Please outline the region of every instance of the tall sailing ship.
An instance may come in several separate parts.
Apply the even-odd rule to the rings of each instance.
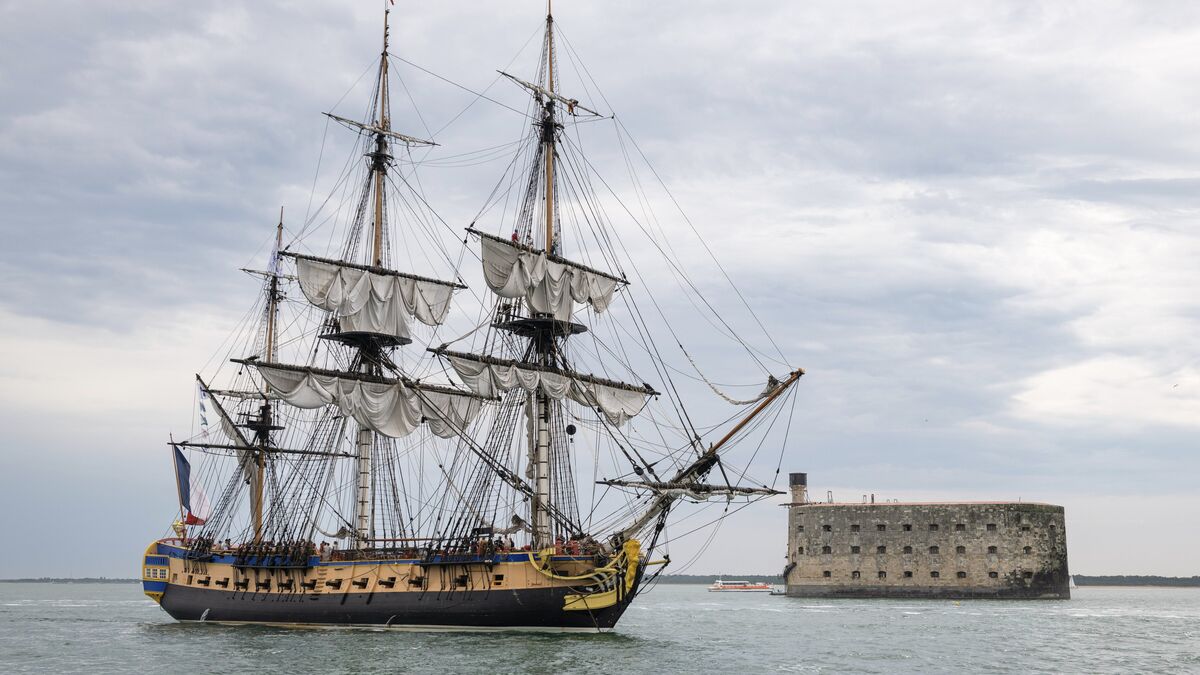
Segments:
[[[531,81],[502,72],[501,77],[529,93],[529,133],[512,147],[516,155],[455,253],[442,243],[445,224],[424,198],[413,157],[436,144],[393,130],[390,101],[392,64],[385,11],[384,38],[368,114],[362,120],[326,113],[353,133],[365,162],[351,162],[332,194],[347,194],[342,241],[332,252],[310,253],[310,226],[338,216],[318,213],[286,243],[282,212],[268,269],[250,272],[263,280],[262,294],[214,378],[197,377],[199,423],[192,438],[170,441],[181,507],[171,535],[150,543],[143,557],[143,590],[176,620],[410,628],[600,630],[612,628],[630,603],[669,562],[667,520],[685,502],[748,503],[780,493],[728,461],[729,451],[756,433],[778,442],[782,404],[803,371],[789,368],[751,400],[726,399],[737,411],[717,424],[697,424],[684,405],[674,380],[681,376],[655,345],[647,313],[661,310],[639,305],[622,264],[629,254],[591,182],[592,168],[567,130],[606,117],[560,93],[554,19],[548,11],[538,68]],[[443,330],[472,295],[479,312],[467,334],[447,340]],[[481,261],[484,294],[468,288],[459,270],[467,257]],[[673,257],[656,244],[681,286],[696,290]],[[737,334],[704,300],[725,335]]]

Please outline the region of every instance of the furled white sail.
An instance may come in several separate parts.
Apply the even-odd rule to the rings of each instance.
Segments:
[[[409,338],[408,317],[413,316],[426,325],[439,325],[446,318],[455,284],[419,279],[408,276],[385,274],[295,255],[300,286],[305,296],[313,305],[336,313],[342,331],[376,333],[405,339]]]
[[[491,363],[467,356],[453,356],[445,353],[455,371],[467,387],[481,396],[493,397],[502,392],[518,387],[530,392],[539,391],[544,395],[557,400],[568,398],[582,405],[599,409],[612,424],[619,426],[642,411],[653,389],[605,384],[590,376],[555,372],[525,368],[515,364],[495,362]]]
[[[455,394],[436,388],[422,387],[401,382],[385,383],[365,381],[302,369],[280,368],[257,364],[258,371],[286,402],[301,408],[315,408],[335,403],[343,413],[352,417],[362,425],[388,437],[403,437],[414,431],[425,422],[434,433],[443,438],[455,437],[469,425],[480,411],[482,402],[479,398],[466,394]]]
[[[533,312],[553,315],[557,320],[568,321],[574,309],[573,303],[590,303],[598,313],[606,310],[620,281],[616,278],[589,270],[574,264],[552,260],[543,252],[535,252],[494,237],[483,235],[481,239],[484,276],[489,287],[498,295],[505,298],[525,298]]]

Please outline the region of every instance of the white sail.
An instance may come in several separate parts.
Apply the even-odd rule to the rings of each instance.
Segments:
[[[409,339],[408,317],[412,316],[426,325],[440,325],[445,319],[456,284],[420,279],[407,275],[378,273],[357,267],[293,254],[296,260],[300,287],[305,296],[314,306],[336,313],[342,331],[374,333]]]
[[[335,403],[343,414],[353,417],[361,425],[388,437],[402,437],[411,433],[425,422],[438,437],[449,438],[460,435],[480,412],[482,400],[466,393],[453,393],[442,388],[422,386],[400,382],[372,382],[305,369],[273,367],[265,364],[255,364],[260,373],[286,402],[300,408],[316,408]]]
[[[588,375],[532,369],[494,359],[486,361],[470,355],[451,355],[444,353],[466,386],[481,396],[495,397],[498,393],[519,387],[528,392],[540,391],[544,395],[557,400],[568,398],[582,405],[599,409],[612,424],[620,426],[641,412],[653,390],[647,387],[636,387],[614,382],[610,384]]]
[[[512,243],[481,233],[483,270],[487,284],[498,296],[506,298],[525,298],[533,312],[552,315],[560,321],[568,321],[574,309],[573,303],[589,303],[598,313],[606,310],[618,285],[622,280],[569,262],[551,259],[542,251],[533,251]]]

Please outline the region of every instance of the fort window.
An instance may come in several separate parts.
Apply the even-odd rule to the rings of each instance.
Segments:
[[[912,554],[913,550],[912,546],[905,546],[903,549],[903,553],[906,554]]]
[[[886,546],[877,546],[877,552],[878,554],[882,554],[886,553]]]
[[[940,550],[938,546],[930,546],[929,549],[929,553],[932,554],[939,554]]]
[[[990,554],[996,554],[998,550],[996,546],[988,546],[987,549],[987,553]]]
[[[1025,546],[1023,549],[1023,554],[1028,555],[1032,553],[1032,547],[1030,546]]]
[[[797,525],[797,532],[804,532],[805,530],[804,526],[804,524]]]
[[[964,523],[959,523],[955,525],[955,531],[965,531],[966,527]]]
[[[823,577],[826,578],[830,578],[831,576],[831,572],[830,570],[827,570],[823,571]]]
[[[1024,532],[1028,532],[1031,530],[1031,526],[1026,524],[1027,525],[1023,525],[1020,527],[1020,531]]]
[[[904,571],[903,575],[905,579],[906,578],[912,578],[913,576],[913,572],[911,571]]]
[[[886,579],[886,572],[884,571],[879,571],[877,575],[880,580]]]
[[[797,548],[797,555],[803,555],[804,553],[804,548],[805,547],[801,546]]]
[[[966,552],[966,547],[961,545],[960,545],[956,547],[956,553],[959,554],[965,554]]]
[[[860,571],[856,570],[851,572],[851,578],[854,579],[859,579],[861,575],[860,576]]]
[[[989,578],[995,579],[998,578],[998,573],[994,571],[992,571],[988,573]]]
[[[877,524],[877,530],[880,531],[886,531],[886,524]]]
[[[912,525],[910,524],[903,524],[902,527],[903,531],[912,531]]]
[[[832,527],[828,524],[824,524],[822,527],[823,531],[827,532],[831,532],[832,531]]]
[[[930,573],[930,577],[933,578],[939,578],[941,574],[937,571],[931,571]]]
[[[860,525],[858,524],[852,524],[850,530],[852,532],[859,532],[860,530]]]
[[[993,532],[997,530],[997,525],[994,523],[988,523],[986,526],[986,530],[990,532]]]
[[[1032,579],[1033,575],[1033,571],[1026,571],[1023,575],[1025,579]]]
[[[967,573],[964,571],[958,571],[956,575],[958,579],[964,579],[967,577]]]
[[[860,553],[860,546],[852,546],[851,548],[851,552],[852,554],[856,554]]]
[[[823,547],[822,548],[822,553],[825,554],[831,554],[833,549],[829,546],[825,546]]]
[[[931,531],[938,531],[939,527],[938,524],[929,524],[928,528],[930,532]]]

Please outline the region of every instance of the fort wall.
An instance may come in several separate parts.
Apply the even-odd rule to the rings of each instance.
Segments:
[[[827,597],[896,597],[1066,599],[1070,597],[1063,507],[1024,502],[950,503],[808,503],[806,491],[793,489],[793,503],[789,504],[788,563],[784,577],[788,595]]]

